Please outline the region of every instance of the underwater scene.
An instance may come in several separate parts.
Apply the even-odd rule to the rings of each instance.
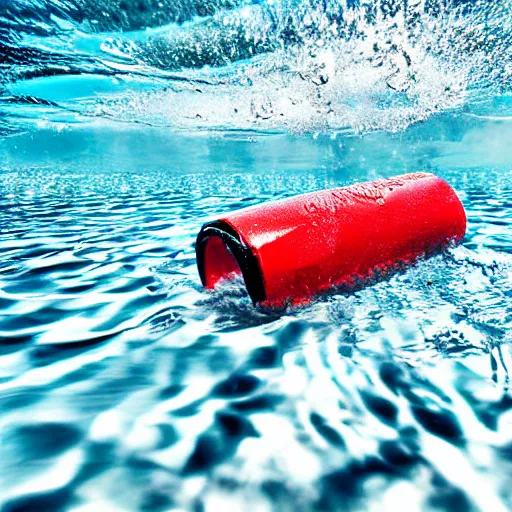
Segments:
[[[512,499],[512,0],[0,0],[0,511],[353,511],[511,511]],[[239,209],[310,192],[409,173],[432,172],[453,186],[467,213],[467,233],[461,244],[355,290],[337,290],[302,303],[272,310],[253,304],[241,278],[205,291],[197,269],[195,245],[201,226]]]

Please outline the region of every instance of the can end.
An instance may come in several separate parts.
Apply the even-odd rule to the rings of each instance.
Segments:
[[[208,289],[212,289],[222,282],[241,275],[243,277],[248,294],[254,303],[260,303],[266,300],[263,277],[257,257],[252,250],[243,240],[237,231],[225,221],[216,221],[204,225],[198,235],[196,243],[196,258],[198,269],[203,286]]]

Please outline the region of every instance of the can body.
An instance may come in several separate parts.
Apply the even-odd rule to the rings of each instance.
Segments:
[[[237,211],[203,227],[197,238],[196,250],[199,272],[204,286],[211,288],[224,279],[236,273],[242,274],[250,296],[257,303],[277,304],[290,300],[300,300],[339,286],[352,287],[371,278],[376,273],[414,262],[418,257],[436,252],[451,241],[458,242],[463,239],[466,228],[466,218],[464,209],[454,190],[443,180],[430,173],[415,173],[336,189],[324,190]]]

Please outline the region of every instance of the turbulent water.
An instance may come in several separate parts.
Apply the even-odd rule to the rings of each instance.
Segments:
[[[2,117],[9,119],[10,130],[28,119],[73,122],[94,117],[190,130],[221,129],[277,131],[281,132],[399,130],[440,112],[464,109],[481,114],[495,96],[509,92],[512,78],[512,4],[508,1],[453,2],[448,0],[264,0],[161,0],[97,0],[37,1],[3,0],[0,15],[1,97]]]
[[[0,461],[0,511],[219,510],[407,510],[506,511],[512,509],[512,355],[512,2],[507,1],[191,0],[0,0]],[[447,180],[456,190],[468,213],[468,232],[463,244],[379,283],[351,294],[332,294],[299,308],[272,313],[254,307],[238,282],[209,293],[201,288],[195,262],[194,242],[201,225],[223,213],[289,195],[409,172],[431,170]]]

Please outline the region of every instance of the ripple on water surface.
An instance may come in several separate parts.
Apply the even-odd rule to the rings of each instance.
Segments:
[[[348,510],[393,507],[407,499],[412,509],[453,510],[506,510],[512,507],[509,482],[512,475],[512,400],[509,381],[512,280],[510,170],[500,168],[470,169],[435,167],[457,189],[468,211],[469,229],[463,246],[424,262],[388,280],[349,295],[333,294],[299,309],[271,315],[254,308],[238,283],[209,295],[201,289],[195,266],[194,241],[200,225],[220,213],[286,195],[375,177],[394,173],[423,166],[418,147],[410,149],[411,160],[396,159],[382,167],[374,144],[403,144],[383,135],[368,139],[346,139],[344,151],[334,140],[287,142],[298,149],[309,144],[310,158],[303,166],[280,159],[276,138],[230,140],[192,138],[199,153],[208,145],[211,157],[196,169],[182,169],[179,150],[167,168],[112,169],[108,158],[84,170],[79,158],[48,168],[20,165],[0,174],[0,357],[0,494],[4,510],[73,510],[89,504],[93,509],[164,510],[175,507],[212,510],[229,505],[296,510],[343,508]],[[339,167],[326,167],[322,154],[339,150]],[[453,147],[429,161],[447,162]],[[271,148],[261,164],[262,148]]]

